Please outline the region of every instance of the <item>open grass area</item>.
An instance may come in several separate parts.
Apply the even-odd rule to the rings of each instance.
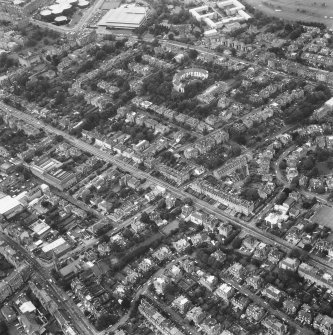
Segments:
[[[318,22],[326,24],[328,27],[333,29],[333,0],[321,0],[317,1],[313,0],[244,0],[242,1],[250,5],[255,8],[260,10],[266,14],[282,18],[287,20],[298,21]]]

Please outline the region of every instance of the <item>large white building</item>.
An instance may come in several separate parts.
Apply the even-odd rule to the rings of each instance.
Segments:
[[[97,33],[106,34],[108,29],[128,29],[132,30],[138,28],[146,23],[149,18],[151,13],[148,7],[138,6],[134,4],[123,5],[115,9],[110,9],[97,24]]]
[[[227,0],[225,1],[217,2],[214,4],[206,5],[190,9],[189,11],[192,16],[199,22],[203,22],[212,29],[220,28],[229,23],[241,21],[246,21],[252,17],[245,12],[245,6],[237,0]]]
[[[175,74],[173,78],[173,86],[175,90],[179,92],[184,93],[186,85],[185,79],[193,79],[193,78],[202,80],[207,79],[209,74],[207,70],[199,68],[188,68],[190,69],[185,69]]]

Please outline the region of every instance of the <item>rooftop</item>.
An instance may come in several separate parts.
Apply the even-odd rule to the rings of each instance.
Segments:
[[[110,9],[104,17],[99,21],[98,26],[107,26],[117,28],[134,28],[139,27],[145,18],[148,12],[148,7],[141,7],[131,4],[133,5],[127,5],[121,6],[115,9]]]

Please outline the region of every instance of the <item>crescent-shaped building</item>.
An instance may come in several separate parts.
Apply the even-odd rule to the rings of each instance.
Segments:
[[[209,74],[207,70],[199,68],[190,68],[181,71],[175,74],[173,78],[173,86],[176,91],[182,93],[184,93],[187,83],[184,82],[185,79],[191,78],[202,79],[202,80],[207,79]]]

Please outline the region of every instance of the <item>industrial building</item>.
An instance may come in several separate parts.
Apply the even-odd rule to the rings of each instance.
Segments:
[[[151,13],[148,7],[138,6],[134,4],[120,6],[115,9],[110,9],[104,17],[98,22],[97,27],[98,27],[97,32],[101,34],[106,33],[108,29],[128,29],[132,30],[138,28],[146,23],[149,18]]]

